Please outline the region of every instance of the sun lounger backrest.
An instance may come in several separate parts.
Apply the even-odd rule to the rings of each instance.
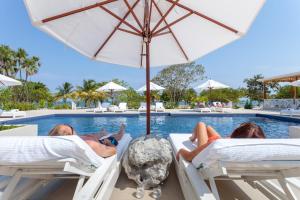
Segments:
[[[127,109],[127,103],[123,102],[122,102],[120,103],[119,104],[119,108],[122,109]]]
[[[66,161],[75,162],[82,165],[99,167],[102,163],[103,159],[94,152],[80,137],[76,136],[61,136],[57,137],[49,136],[29,136],[15,137],[1,137],[0,144],[0,165],[13,165],[40,164],[47,163],[54,164],[58,162]]]
[[[300,139],[219,139],[211,144],[207,147],[194,158],[192,162],[195,167],[199,168],[203,167],[206,168],[217,163],[218,161],[231,162],[238,162],[243,163],[259,161],[300,161]]]

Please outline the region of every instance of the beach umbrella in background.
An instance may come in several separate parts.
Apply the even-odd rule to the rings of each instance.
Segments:
[[[300,80],[295,81],[288,84],[295,87],[300,87]]]
[[[211,80],[206,81],[205,83],[201,84],[194,89],[198,89],[203,90],[207,90],[220,89],[229,88],[231,87],[224,84],[210,79]]]
[[[9,77],[5,76],[1,74],[0,75],[0,87],[16,86],[21,85],[23,84],[19,81]]]
[[[95,60],[146,69],[147,122],[147,134],[150,134],[150,67],[184,63],[190,62],[244,36],[266,0],[206,0],[202,1],[190,0],[181,1],[177,0],[81,0],[74,1],[64,0],[24,0],[27,9],[34,25],[86,56]]]
[[[205,83],[201,84],[194,89],[198,90],[197,89],[202,91],[203,90],[209,90],[209,95],[211,98],[211,91],[214,89],[221,89],[230,88],[230,87],[224,84],[210,79],[211,80],[206,81]]]
[[[152,82],[150,82],[150,91],[160,91],[165,90],[165,88],[158,85]],[[143,92],[147,91],[147,87],[145,84],[144,86],[138,89],[137,91],[139,92]]]
[[[110,82],[101,87],[96,90],[97,91],[110,92],[111,97],[112,101],[113,104],[113,93],[115,92],[127,90],[128,89],[120,85],[113,82]]]

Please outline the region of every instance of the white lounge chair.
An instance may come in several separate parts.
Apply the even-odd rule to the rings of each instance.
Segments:
[[[102,107],[101,102],[98,102],[98,104],[97,108],[96,108],[92,111],[96,113],[97,112],[106,112],[107,110],[107,108]]]
[[[181,156],[179,162],[175,161],[175,166],[180,183],[186,200],[211,200],[220,199],[215,182],[217,179],[228,180],[240,179],[245,181],[254,187],[260,190],[264,193],[275,195],[279,199],[290,199],[295,200],[300,198],[300,194],[292,187],[296,188],[297,178],[290,178],[300,176],[300,139],[219,139],[208,146],[193,159],[192,163],[185,161]],[[170,134],[170,141],[173,147],[174,157],[181,147],[192,151],[196,146],[189,140],[190,134]],[[208,180],[210,186],[209,188],[205,180]],[[276,185],[274,179],[278,180]],[[298,192],[300,187],[298,186]]]
[[[79,179],[73,197],[74,200],[90,199],[105,200],[109,199],[121,169],[120,161],[131,139],[129,135],[125,134],[117,147],[117,154],[108,158],[103,158],[99,156],[81,139],[77,136],[68,136],[58,137],[40,136],[6,137],[2,137],[0,141],[0,175],[6,176],[6,179],[0,179],[0,200],[17,199],[28,199],[41,185],[46,183],[53,179],[68,179],[70,178]],[[25,180],[21,178],[30,178]]]
[[[118,104],[120,105],[119,106],[115,106],[115,105],[109,107],[109,110],[113,112],[126,112],[128,108],[127,107],[127,103],[123,102],[122,102]]]
[[[164,106],[162,102],[156,102],[155,105],[155,112],[165,112],[165,110]]]
[[[71,103],[71,109],[73,110],[77,110],[77,106],[75,102],[73,100]]]
[[[280,111],[280,115],[288,115],[289,116],[300,115],[300,109],[287,108],[289,109],[285,109]]]
[[[140,105],[140,106],[138,110],[140,112],[146,112],[147,107],[146,109],[146,103],[145,102],[141,102]]]
[[[20,111],[17,109],[13,109],[9,111],[1,110],[0,111],[0,118],[11,118],[22,117],[26,117],[26,112],[22,111]]]

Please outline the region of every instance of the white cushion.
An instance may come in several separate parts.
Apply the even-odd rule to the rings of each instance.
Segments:
[[[193,165],[197,168],[201,166],[206,168],[217,163],[217,161],[234,162],[242,163],[258,161],[281,161],[286,160],[300,161],[300,139],[219,139],[214,142],[207,147],[195,157],[192,161]],[[176,152],[181,148],[189,149],[190,151],[197,147],[188,139],[191,134],[171,134],[170,137]]]
[[[52,163],[54,164],[58,162],[65,161],[75,162],[81,164],[89,166],[92,165],[96,167],[100,166],[104,159],[96,154],[82,139],[77,136],[38,136],[28,136],[16,137],[10,136],[6,137],[0,137],[0,165],[31,165],[35,164],[40,165],[44,163]]]

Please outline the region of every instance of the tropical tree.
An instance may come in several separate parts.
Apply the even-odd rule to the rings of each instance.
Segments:
[[[73,87],[71,83],[67,82],[64,83],[56,89],[58,91],[56,95],[56,98],[59,99],[63,99],[64,104],[66,104],[67,98],[69,98],[70,93],[72,93]]]
[[[270,93],[270,89],[277,90],[278,90],[279,86],[279,84],[275,82],[273,83],[269,83],[265,85],[264,85],[262,81],[259,81],[264,78],[261,74],[257,74],[259,75],[255,75],[251,78],[245,79],[244,82],[247,86],[247,91],[246,95],[252,100],[261,101],[263,100],[263,93],[265,89],[266,94],[268,94]]]
[[[25,71],[25,79],[26,83],[29,77],[34,75],[37,74],[41,65],[40,60],[38,57],[34,56],[33,57],[25,59],[23,66],[23,68]]]
[[[18,68],[19,74],[19,78],[22,79],[22,69],[26,59],[27,59],[28,54],[27,53],[24,49],[20,48],[16,51],[15,55],[16,63]]]
[[[87,106],[91,106],[92,102],[94,104],[96,104],[97,101],[103,101],[106,97],[106,95],[102,92],[95,92],[95,91],[99,86],[99,84],[94,80],[88,79],[90,80],[84,80],[82,86],[77,86],[77,94],[84,102],[86,107]]]
[[[5,75],[8,76],[12,76],[14,77],[17,72],[18,68],[16,66],[15,52],[8,46],[4,45],[1,45],[0,48],[0,73]]]
[[[168,95],[170,100],[175,103],[176,103],[180,100],[181,100],[184,95],[185,90],[187,90],[190,86],[193,83],[204,78],[204,67],[201,65],[197,64],[194,62],[191,63],[175,65],[172,65],[166,68],[165,68],[160,72],[159,72],[157,76],[152,79],[152,81],[166,88],[165,92],[164,90],[165,95]]]

